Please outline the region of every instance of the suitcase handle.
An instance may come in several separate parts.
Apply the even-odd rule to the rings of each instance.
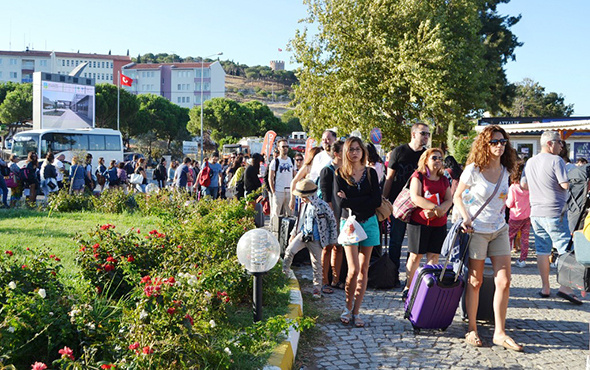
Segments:
[[[466,247],[460,259],[460,263],[459,267],[458,272],[455,276],[454,282],[456,282],[462,270],[465,256],[468,250]],[[439,281],[442,281],[446,271],[448,267],[448,264],[450,259],[451,253],[448,253],[444,262]],[[453,238],[453,246],[455,243],[456,239],[459,235],[462,231],[463,232],[461,227],[459,227],[455,229],[455,234]],[[466,243],[469,244],[471,238],[471,234],[468,234],[469,241]]]

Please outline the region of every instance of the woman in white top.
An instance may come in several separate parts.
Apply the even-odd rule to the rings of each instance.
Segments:
[[[493,337],[493,344],[521,352],[523,348],[505,333],[505,324],[511,277],[511,254],[504,209],[509,187],[509,172],[513,171],[516,163],[516,154],[510,143],[508,135],[499,125],[489,125],[474,140],[467,162],[467,166],[461,176],[454,197],[454,204],[464,220],[462,225],[465,230],[472,233],[469,249],[469,258],[468,281],[466,288],[466,307],[468,319],[468,332],[466,336],[466,344],[478,347],[483,346],[477,331],[476,319],[479,302],[479,291],[483,280],[484,260],[490,256],[494,271],[495,293],[493,299],[495,326]],[[500,186],[493,198],[472,223],[471,218],[493,193],[499,180]]]

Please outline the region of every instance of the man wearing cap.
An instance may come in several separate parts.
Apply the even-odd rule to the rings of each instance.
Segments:
[[[333,213],[329,205],[324,201],[317,197],[317,185],[312,181],[308,179],[304,179],[297,183],[294,191],[294,195],[301,197],[303,203],[301,212],[296,225],[292,232],[293,237],[290,242],[285,252],[283,263],[283,272],[290,276],[290,269],[293,258],[298,252],[304,248],[308,248],[310,254],[313,270],[313,298],[320,299],[323,280],[323,273],[321,261],[322,249],[329,245],[333,245],[337,243],[337,236],[336,221]]]

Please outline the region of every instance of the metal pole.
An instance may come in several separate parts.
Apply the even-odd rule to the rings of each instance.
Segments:
[[[118,88],[117,93],[118,91],[117,100],[117,130],[120,131],[119,126],[120,128],[120,123],[119,125],[120,119],[120,82],[121,78],[120,75],[120,71],[118,71],[118,75],[117,88]]]
[[[200,96],[201,96],[200,100],[201,100],[200,104],[201,104],[200,110],[201,136],[201,156],[200,160],[201,162],[200,164],[202,167],[204,155],[203,152],[204,141],[203,134],[203,103],[204,105],[203,98],[203,84],[204,60],[207,58],[215,56],[223,55],[223,52],[218,52],[220,53],[213,54],[206,57],[202,58],[201,63],[201,91]]]
[[[200,162],[200,166],[202,166],[204,156],[203,149],[204,144],[203,131],[203,81],[204,63],[204,59],[202,59],[201,64],[201,84],[200,89],[201,87],[200,100],[200,114],[201,134],[200,132],[201,138],[201,151]]]
[[[265,273],[257,272],[253,273],[254,277],[253,294],[253,302],[254,322],[258,322],[262,320],[262,275]]]

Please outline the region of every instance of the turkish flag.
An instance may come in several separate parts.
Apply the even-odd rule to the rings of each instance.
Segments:
[[[123,85],[131,87],[134,80],[122,74],[120,76],[120,81],[121,85]]]

